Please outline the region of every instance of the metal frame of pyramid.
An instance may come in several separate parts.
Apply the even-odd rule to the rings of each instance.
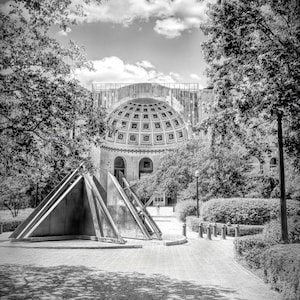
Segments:
[[[11,240],[15,242],[20,241],[41,241],[58,240],[81,239],[88,239],[100,241],[119,243],[125,243],[108,211],[104,201],[94,181],[92,176],[83,172],[83,163],[77,169],[66,176],[39,205],[32,213],[10,236]]]
[[[123,177],[124,188],[122,188],[114,175],[108,173],[108,181],[107,194],[96,178],[88,174],[84,169],[84,162],[77,169],[65,176],[62,180],[38,206],[24,222],[11,234],[10,238],[12,242],[25,241],[51,241],[78,239],[86,239],[98,241],[118,243],[126,243],[123,238],[152,239],[154,238],[161,239],[161,232],[156,224],[144,206],[132,190],[127,180]]]
[[[147,229],[151,236],[156,236],[157,239],[162,239],[162,233],[161,231],[147,210],[147,204],[145,205],[143,204],[132,189],[129,183],[125,177],[121,177],[124,184],[124,188],[123,189],[125,192],[128,198],[135,208],[140,218],[142,218],[144,222],[143,223]]]
[[[161,240],[162,233],[146,209],[131,188],[124,176],[120,176],[124,186],[123,188],[117,179],[117,178],[110,173],[108,173],[108,189],[110,192],[107,198],[107,205],[122,236],[129,238],[151,239],[155,238]],[[112,189],[116,189],[113,193]]]

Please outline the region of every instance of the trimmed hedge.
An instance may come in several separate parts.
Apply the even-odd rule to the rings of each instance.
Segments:
[[[24,221],[5,221],[3,222],[0,223],[3,225],[3,232],[15,231],[14,230]]]
[[[278,219],[270,221],[267,225],[266,223],[264,230],[265,239],[269,244],[273,244],[280,243],[281,239],[281,223],[279,219]],[[293,217],[289,217],[287,221],[288,229],[288,238],[290,243],[299,243],[300,241],[300,216],[295,216]]]
[[[179,202],[178,202],[175,208],[175,211],[178,219],[184,222],[185,221],[187,216],[196,215],[197,208],[197,204],[195,200],[187,200]]]
[[[252,225],[261,225],[279,216],[280,206],[280,199],[264,199],[242,198],[221,198],[219,199],[212,199],[203,203],[201,210],[203,219],[207,221],[225,223]],[[300,201],[288,200],[287,203],[287,216],[300,215]]]
[[[251,235],[258,234],[263,232],[264,226],[260,225],[241,225],[239,226],[240,232],[240,236]],[[186,217],[186,221],[187,225],[192,231],[198,232],[198,228],[200,223],[201,223],[205,225],[211,224],[215,224],[214,223],[208,222],[192,216]],[[231,226],[226,226],[227,228],[227,235],[231,236],[235,236],[235,226],[233,225]],[[224,226],[224,223],[216,223],[217,225],[217,234],[221,236],[221,230],[223,224]]]
[[[282,293],[282,298],[286,300],[300,300],[300,283],[299,285],[300,277],[300,244],[289,244],[287,245],[276,245],[271,247],[262,253],[261,258],[261,265],[263,270],[264,278],[267,282],[271,284],[272,288]]]
[[[265,237],[263,234],[259,234],[251,236],[246,236],[235,238],[234,243],[235,249],[236,255],[237,253],[238,258],[243,259],[245,260],[248,266],[255,269],[259,269],[261,266],[261,256],[264,250],[266,250],[270,245],[266,242]]]
[[[247,236],[236,238],[234,242],[236,252],[239,257],[244,259],[249,266],[256,268],[260,268],[260,261],[263,248],[264,249],[280,243],[281,241],[281,225],[279,220],[273,220],[265,225],[264,229],[262,234],[251,236]],[[288,217],[288,235],[290,243],[299,243],[300,239],[300,217]]]
[[[263,277],[271,284],[273,288],[283,293],[283,299],[295,300],[294,299],[300,300],[299,276],[300,272],[300,216],[296,216],[288,218],[288,231],[289,241],[295,244],[289,244],[281,245],[281,225],[279,220],[273,220],[265,226],[263,233],[258,235],[240,237],[235,239],[234,243],[237,256],[245,261],[248,266],[261,272]],[[298,251],[297,255],[294,254]]]

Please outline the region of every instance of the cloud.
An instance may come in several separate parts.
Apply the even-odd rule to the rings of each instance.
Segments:
[[[190,74],[190,78],[197,80],[201,80],[201,77],[199,75],[195,74]]]
[[[185,30],[186,28],[183,22],[179,19],[172,18],[168,18],[168,19],[161,20],[157,20],[154,29],[157,33],[165,36],[168,38],[172,39],[177,37],[181,35],[181,32]]]
[[[198,28],[203,21],[207,19],[206,12],[208,3],[214,3],[216,0],[174,0],[170,1],[166,0],[117,0],[103,1],[100,3],[96,0],[85,1],[77,0],[72,0],[70,11],[78,11],[78,5],[82,6],[84,15],[80,16],[70,15],[71,19],[74,17],[79,23],[90,23],[101,22],[119,24],[126,26],[130,26],[136,20],[148,21],[150,19],[154,19],[156,22],[154,29],[157,33],[169,38],[175,38],[181,35],[185,31]],[[0,5],[2,10],[5,11],[9,10],[10,0],[4,4]],[[60,31],[59,35],[65,35],[69,33]]]
[[[144,60],[140,62],[135,63],[137,64],[136,65],[140,66],[146,69],[153,69],[155,68],[153,64],[151,62]]]
[[[65,28],[59,31],[58,34],[59,35],[63,36],[67,36],[69,32],[70,33],[72,31],[70,27],[65,27]]]
[[[200,24],[207,18],[206,13],[208,3],[215,2],[212,0],[205,0],[201,1],[197,0],[176,0],[172,1],[160,0],[150,0],[146,1],[136,0],[113,0],[102,2],[100,5],[93,0],[88,5],[79,0],[74,0],[72,5],[82,4],[86,15],[78,19],[79,22],[85,22],[89,23],[96,22],[101,22],[121,24],[128,26],[136,20],[140,20],[147,21],[151,18],[157,20],[154,29],[157,33],[169,38],[175,38],[181,35],[183,31],[199,28]]]
[[[81,83],[81,84],[87,88],[91,88],[92,82],[118,82],[125,83],[130,82],[134,83],[139,82],[148,82],[171,83],[175,83],[181,80],[181,76],[177,73],[171,72],[168,74],[155,70],[151,62],[145,60],[131,64],[124,63],[119,57],[112,56],[110,57],[106,57],[100,60],[93,61],[95,71],[90,71],[86,69],[78,70],[76,72],[76,77]]]
[[[171,72],[168,74],[173,77],[175,79],[177,80],[175,81],[179,81],[178,82],[183,80],[183,79],[179,73]]]

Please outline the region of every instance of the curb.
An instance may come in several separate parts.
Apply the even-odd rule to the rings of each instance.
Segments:
[[[79,247],[73,246],[32,246],[22,245],[18,244],[17,246],[9,245],[5,245],[1,244],[0,247],[13,248],[17,248],[36,249],[73,249],[77,250],[88,249],[132,249],[143,248],[143,245],[126,245],[120,246],[122,245],[117,245],[93,246],[77,246]]]
[[[172,241],[168,241],[164,242],[164,245],[167,246],[179,245],[187,243],[188,241],[186,237],[183,238],[178,240]]]

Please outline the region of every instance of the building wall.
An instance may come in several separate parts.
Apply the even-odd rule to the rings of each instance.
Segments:
[[[107,171],[114,175],[114,162],[117,157],[122,157],[125,163],[125,176],[130,183],[135,182],[139,177],[139,165],[140,161],[144,158],[150,158],[153,163],[153,173],[157,170],[159,166],[161,157],[164,151],[154,153],[143,151],[130,151],[114,150],[112,151],[103,147],[99,158],[100,162],[100,170],[98,179],[105,189],[107,188]]]

